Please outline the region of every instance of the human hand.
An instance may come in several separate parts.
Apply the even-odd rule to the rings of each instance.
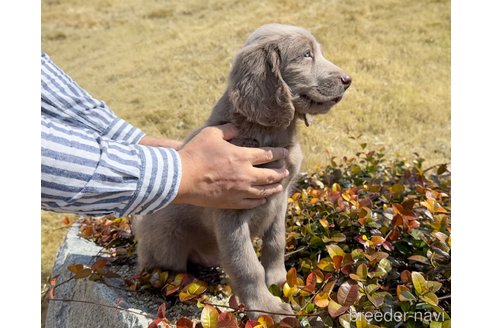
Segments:
[[[178,204],[183,203],[207,207],[234,209],[248,209],[264,204],[268,196],[282,191],[281,180],[290,174],[285,167],[278,168],[258,168],[253,166],[285,159],[289,153],[286,148],[254,148],[238,147],[226,141],[238,136],[238,130],[231,124],[224,125],[204,128],[178,151],[182,164],[182,176],[178,194],[173,203]]]
[[[161,147],[179,149],[183,144],[181,141],[149,136],[145,136],[137,143],[146,146]]]

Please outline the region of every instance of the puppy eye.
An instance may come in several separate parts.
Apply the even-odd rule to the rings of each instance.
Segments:
[[[313,58],[313,55],[311,50],[309,49],[308,49],[304,52],[303,56],[306,58]]]

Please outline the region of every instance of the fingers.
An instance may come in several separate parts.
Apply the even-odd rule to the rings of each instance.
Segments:
[[[250,160],[253,165],[258,165],[284,159],[289,155],[287,149],[283,148],[264,147],[262,148],[246,148],[243,150],[247,153]]]
[[[239,132],[239,131],[233,124],[229,123],[225,124],[219,126],[209,127],[209,129],[214,129],[221,134],[221,135],[224,140],[228,140],[232,139],[237,136],[238,136]]]
[[[248,192],[249,196],[248,198],[255,198],[253,199],[265,198],[277,193],[281,192],[283,190],[283,186],[279,183],[274,183],[274,184],[259,186],[254,186],[250,188]]]
[[[264,187],[272,184],[279,183],[283,179],[289,176],[289,171],[285,168],[269,169],[271,168],[252,168],[255,179],[252,183],[253,186],[260,186]]]
[[[235,208],[245,209],[249,209],[265,204],[267,200],[266,198],[274,194],[281,192],[283,189],[282,185],[278,183],[265,186],[252,187],[249,191],[250,198],[245,198],[240,201],[239,207],[236,206]]]

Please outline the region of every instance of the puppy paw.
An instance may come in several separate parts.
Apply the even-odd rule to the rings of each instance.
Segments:
[[[250,302],[246,303],[246,309],[256,310],[252,312],[248,312],[248,317],[251,319],[255,319],[262,315],[271,316],[277,323],[281,320],[286,317],[294,315],[294,313],[290,305],[281,301],[273,296],[269,296],[258,299],[251,303]]]
[[[268,287],[275,284],[276,285],[281,286],[286,280],[286,274],[287,274],[286,270],[284,266],[281,267],[267,270],[266,269],[265,278],[265,282]]]

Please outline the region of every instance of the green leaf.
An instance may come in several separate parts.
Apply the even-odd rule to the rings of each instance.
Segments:
[[[281,297],[282,295],[282,291],[278,285],[276,284],[272,284],[269,288],[270,293],[274,296]]]
[[[432,328],[442,328],[442,323],[440,322],[431,321],[429,327]]]

